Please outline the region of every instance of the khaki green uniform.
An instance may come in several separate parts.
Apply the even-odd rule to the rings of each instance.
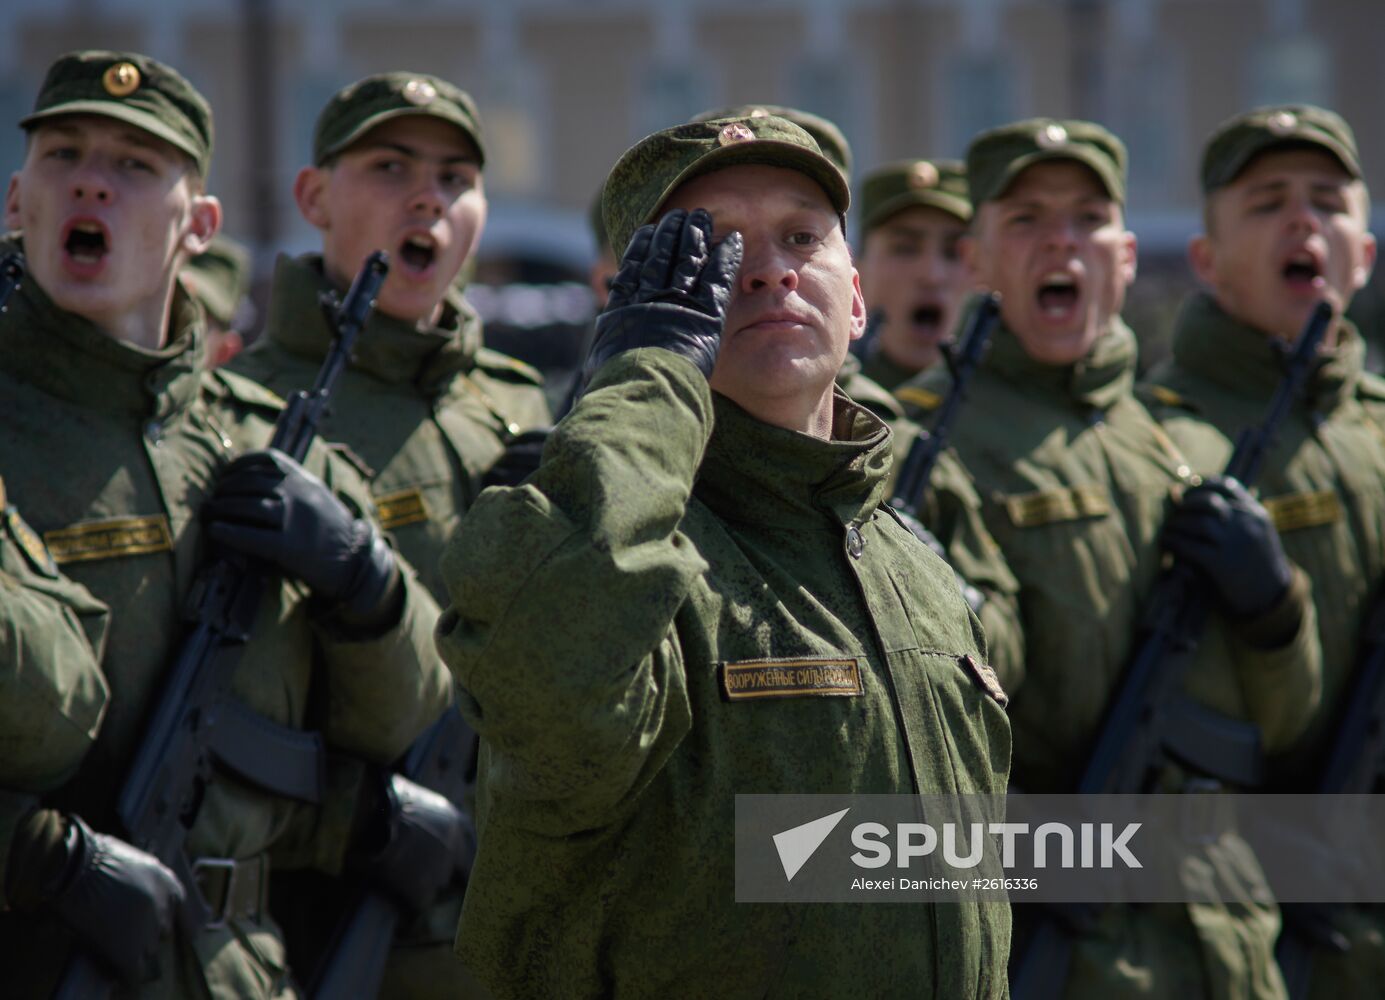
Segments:
[[[448,299],[438,325],[426,330],[376,311],[357,340],[350,366],[343,374],[323,434],[355,450],[370,468],[370,486],[383,523],[439,602],[446,599],[438,561],[447,538],[481,489],[481,479],[516,433],[551,423],[540,375],[527,365],[481,346],[481,322],[459,293]],[[282,394],[310,384],[332,339],[318,297],[331,287],[323,273],[320,255],[278,259],[265,335],[229,367]],[[461,907],[460,894],[444,900],[399,935],[409,954],[396,953],[381,993],[391,996],[430,996],[453,988],[439,978],[455,964],[451,948]],[[323,919],[319,909],[311,919]]]
[[[891,425],[904,417],[904,411],[902,406],[889,391],[864,372],[862,362],[855,356],[848,353],[836,378],[837,385],[854,401],[861,404]]]
[[[832,442],[763,424],[711,391],[692,363],[650,347],[621,354],[600,369],[588,392],[550,438],[543,466],[524,487],[486,492],[467,515],[443,558],[452,603],[439,625],[439,646],[463,689],[464,712],[481,734],[480,849],[458,933],[458,953],[497,997],[834,996],[1005,997],[1010,914],[1004,905],[808,906],[741,905],[734,902],[733,802],[736,792],[998,793],[1006,786],[1010,738],[997,687],[981,664],[981,637],[948,569],[881,506],[889,464],[890,434],[877,418],[838,394]],[[725,666],[768,667],[787,661],[833,662],[861,681],[856,696],[731,699],[724,695]]]
[[[97,742],[73,778],[45,799],[45,804],[80,814],[97,828],[118,832],[114,804],[182,630],[179,624],[194,572],[205,556],[198,510],[219,472],[239,451],[267,445],[281,400],[235,375],[201,373],[200,313],[180,288],[175,295],[168,346],[154,352],[116,341],[82,318],[59,310],[34,282],[27,282],[0,321],[0,459],[8,488],[65,572],[111,608],[103,668],[111,697]],[[222,774],[209,788],[189,838],[190,856],[259,860],[272,851],[274,865],[340,868],[364,759],[383,764],[395,758],[448,704],[451,684],[430,643],[437,607],[405,566],[406,599],[400,624],[380,638],[356,641],[310,611],[305,588],[289,579],[269,591],[235,675],[232,692],[244,704],[279,725],[320,728],[330,748],[353,757],[334,760],[323,807],[277,797]],[[227,925],[165,946],[159,982],[137,992],[142,997],[278,997],[291,991],[278,929],[241,899]],[[58,924],[41,917],[0,914],[0,943],[9,995],[46,997],[72,948]],[[363,482],[343,460],[316,444],[305,463],[361,513],[371,508]],[[36,735],[70,723],[52,710],[30,720]]]
[[[1275,520],[1286,554],[1312,578],[1323,657],[1323,698],[1307,735],[1275,762],[1277,787],[1308,791],[1323,758],[1355,665],[1365,616],[1385,577],[1385,381],[1362,370],[1366,346],[1353,325],[1341,324],[1337,349],[1324,355],[1268,455],[1259,482],[1259,496]],[[1239,429],[1259,424],[1282,377],[1282,366],[1268,336],[1231,318],[1208,296],[1200,294],[1186,302],[1175,331],[1172,358],[1150,374],[1144,395],[1197,472],[1213,471],[1225,466]],[[1337,1000],[1378,995],[1385,978],[1385,920],[1346,908],[1339,919],[1356,946],[1346,959],[1330,959],[1323,951],[1316,952],[1313,996]]]
[[[1034,793],[1071,791],[1130,652],[1141,606],[1160,565],[1158,535],[1172,488],[1187,474],[1184,458],[1132,394],[1136,349],[1134,335],[1118,319],[1084,359],[1071,366],[1045,366],[1030,359],[1012,333],[1000,326],[971,387],[972,403],[954,429],[953,443],[974,480],[985,523],[1019,584],[1017,618],[993,623],[992,653],[1010,684],[1016,785]],[[1241,902],[1108,908],[1092,933],[1077,940],[1066,995],[1074,997],[1275,997],[1283,994],[1271,949],[1279,924],[1276,910],[1247,896]],[[1301,734],[1318,699],[1320,670],[1316,623],[1301,572],[1287,597],[1264,618],[1235,628],[1214,619],[1203,638],[1185,686],[1194,699],[1226,715],[1255,721],[1269,750],[1286,748]],[[929,371],[902,393],[914,415],[927,412],[919,403],[942,398],[950,383],[946,371]],[[935,497],[940,539],[960,557],[967,540],[948,536],[948,525],[972,499],[939,492]],[[1266,652],[1261,636],[1282,635],[1296,624],[1291,642]],[[1180,788],[1182,776],[1166,775],[1163,790]],[[1209,847],[1212,872],[1222,872]],[[1240,884],[1229,870],[1224,886]]]
[[[999,547],[985,526],[978,494],[966,470],[949,447],[940,454],[930,477],[941,492],[959,501],[948,507],[946,537],[967,540],[948,553],[953,566],[966,582],[979,589],[986,599],[978,614],[987,640],[988,652],[1003,688],[1009,688],[1009,667],[1023,661],[1017,649],[1001,650],[997,644],[1014,641],[1018,632],[1008,626],[1017,614],[1016,599],[1019,585],[1005,563]],[[854,400],[887,422],[893,433],[893,460],[886,496],[893,499],[898,473],[919,431],[919,425],[904,416],[909,392],[918,394],[933,407],[941,404],[941,399],[916,387],[907,391],[904,399],[898,398],[865,374],[862,362],[848,353],[835,381]],[[942,514],[929,508],[927,493],[920,512],[936,527]]]
[[[39,537],[7,500],[4,481],[0,478],[0,901],[14,828],[26,811],[38,805],[38,794],[54,789],[70,776],[95,741],[109,698],[109,688],[99,665],[108,623],[108,610],[83,587],[63,577]],[[36,718],[45,720],[42,727],[34,725]]]
[[[366,462],[381,521],[438,600],[446,596],[437,565],[445,540],[481,489],[480,481],[516,433],[551,423],[540,376],[532,367],[481,346],[481,323],[460,294],[448,300],[438,325],[424,331],[380,312],[374,313],[357,341],[350,366],[342,377],[322,436],[345,444]],[[332,339],[317,297],[329,288],[318,254],[278,259],[266,331],[254,346],[233,361],[229,367],[282,395],[310,385]]]

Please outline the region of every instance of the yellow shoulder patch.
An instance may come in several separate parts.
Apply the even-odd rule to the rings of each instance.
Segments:
[[[1159,402],[1165,405],[1182,407],[1186,405],[1184,398],[1177,392],[1163,385],[1154,384],[1147,387],[1150,395]]]
[[[284,399],[269,389],[244,376],[220,368],[210,373],[211,378],[225,394],[239,402],[276,411],[284,409],[286,403]]]
[[[65,564],[171,551],[173,544],[169,521],[165,514],[103,519],[80,523],[67,528],[45,532],[43,539],[57,564]]]
[[[413,487],[375,496],[374,500],[380,524],[384,530],[393,530],[404,526],[429,520],[430,514],[420,487]]]
[[[527,363],[489,348],[482,347],[476,352],[476,365],[490,373],[520,379],[540,387],[545,382],[540,371]]]
[[[1261,500],[1279,534],[1334,523],[1341,520],[1345,514],[1335,491],[1326,490],[1284,495]]]
[[[1037,527],[1049,524],[1105,516],[1111,512],[1110,498],[1105,488],[1097,484],[1084,484],[1068,488],[1060,488],[1006,496],[1003,501],[1012,523],[1019,528]]]
[[[905,404],[914,406],[927,410],[936,409],[943,401],[944,397],[940,394],[919,386],[906,385],[896,390],[895,397]]]

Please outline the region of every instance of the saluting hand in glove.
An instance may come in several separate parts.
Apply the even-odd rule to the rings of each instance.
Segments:
[[[584,385],[606,361],[624,351],[645,347],[662,347],[688,358],[709,378],[715,362],[728,305],[744,249],[741,234],[733,232],[712,247],[712,217],[702,208],[689,213],[680,209],[669,212],[655,225],[649,223],[636,231],[624,255],[604,311],[596,319],[594,340],[583,370]]]

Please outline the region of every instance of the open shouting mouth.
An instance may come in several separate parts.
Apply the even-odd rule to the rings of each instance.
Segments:
[[[110,239],[107,227],[98,220],[87,218],[76,218],[68,221],[64,228],[62,243],[65,264],[68,271],[80,277],[90,277],[100,272],[104,266],[110,251]]]
[[[431,275],[438,253],[437,241],[428,233],[413,233],[404,238],[397,250],[396,258],[405,272],[418,277],[426,277]]]
[[[1065,271],[1052,271],[1042,277],[1037,292],[1037,302],[1042,315],[1047,319],[1058,321],[1071,319],[1075,315],[1080,298],[1081,289],[1076,277]]]

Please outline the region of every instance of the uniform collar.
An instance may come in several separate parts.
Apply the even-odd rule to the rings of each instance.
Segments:
[[[481,340],[480,319],[460,295],[450,296],[437,326],[421,331],[413,325],[376,311],[371,316],[354,346],[351,367],[391,384],[411,383],[431,394],[443,387],[454,374],[472,369]],[[270,340],[290,354],[312,360],[322,360],[332,337],[319,300],[324,291],[338,291],[324,275],[321,255],[310,254],[295,258],[280,256],[276,262],[267,327]]]
[[[822,528],[828,521],[844,524],[861,523],[883,502],[886,477],[890,467],[890,434],[884,422],[834,388],[834,430],[831,442],[759,421],[723,395],[714,393],[714,428],[695,485],[696,496],[725,520],[783,528]]]
[[[187,407],[197,397],[204,358],[201,311],[179,283],[172,302],[168,343],[162,349],[150,350],[111,338],[85,317],[59,309],[33,279],[25,281],[0,320],[0,368],[51,395],[97,411],[163,419]]]
[[[1178,366],[1238,395],[1253,399],[1269,399],[1283,379],[1282,352],[1266,333],[1230,317],[1207,293],[1196,293],[1185,302],[1178,319],[1173,340],[1173,357]],[[1354,392],[1364,370],[1365,344],[1355,327],[1344,318],[1339,325],[1337,347],[1319,355],[1301,403],[1311,410],[1327,412]]]
[[[1132,391],[1137,355],[1137,341],[1129,327],[1118,316],[1082,359],[1070,365],[1050,365],[1033,360],[1024,350],[1018,338],[1003,324],[997,327],[984,367],[1017,386],[1068,399],[1082,407],[1105,410]]]

